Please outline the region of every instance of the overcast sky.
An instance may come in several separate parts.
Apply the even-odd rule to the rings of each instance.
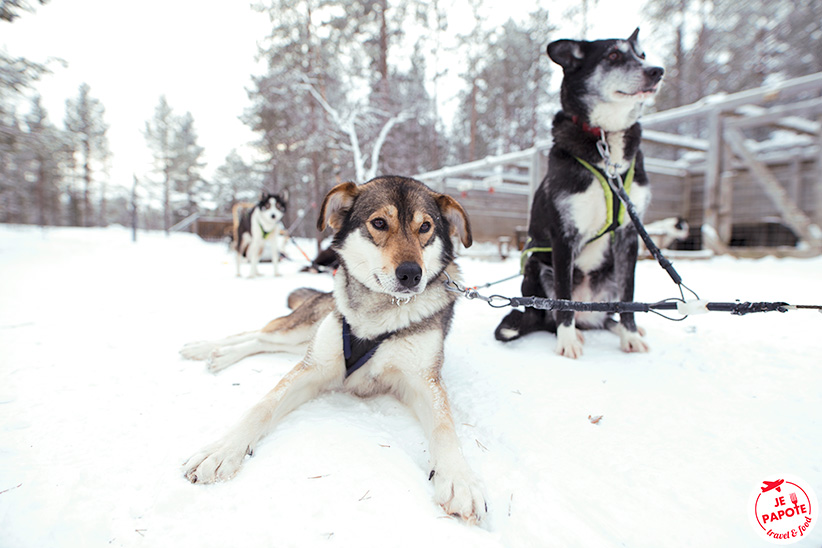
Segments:
[[[81,82],[89,83],[92,96],[100,100],[106,109],[105,119],[109,126],[108,136],[112,155],[111,183],[130,187],[133,173],[140,177],[150,170],[150,156],[142,134],[146,121],[151,119],[160,96],[164,94],[177,114],[191,111],[208,165],[204,173],[209,177],[233,148],[241,149],[256,136],[237,119],[248,105],[247,89],[252,74],[262,73],[255,60],[258,42],[267,34],[268,17],[250,9],[250,3],[243,0],[204,2],[200,0],[143,0],[139,2],[122,2],[110,0],[52,0],[44,5],[37,4],[35,13],[25,13],[12,24],[0,23],[0,43],[9,54],[41,62],[53,57],[65,60],[68,66],[55,62],[48,64],[53,72],[36,85],[53,124],[61,125],[67,97],[76,97]],[[642,0],[601,0],[591,13],[591,38],[627,37],[642,21],[639,10]],[[519,9],[523,13],[533,9],[534,3],[521,0],[487,0],[501,22]],[[559,18],[566,8],[549,2],[548,9]],[[642,35],[647,37],[650,29],[644,27]],[[564,26],[563,19],[551,23]]]

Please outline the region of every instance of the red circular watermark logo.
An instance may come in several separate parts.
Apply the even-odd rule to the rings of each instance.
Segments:
[[[819,515],[818,502],[814,493],[809,484],[794,476],[782,474],[763,479],[753,492],[750,498],[748,511],[751,523],[761,537],[777,544],[785,545],[800,541],[809,533],[816,524]]]

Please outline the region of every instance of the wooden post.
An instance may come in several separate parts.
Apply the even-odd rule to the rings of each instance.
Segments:
[[[733,207],[734,185],[736,178],[736,174],[732,167],[732,153],[727,145],[722,145],[722,168],[720,178],[720,185],[718,190],[717,205],[718,209],[716,230],[721,241],[725,244],[730,244],[732,234],[733,216]]]
[[[717,230],[719,213],[717,189],[719,185],[722,166],[723,138],[721,113],[720,109],[713,109],[708,114],[709,136],[709,146],[704,185],[703,208],[704,213],[703,220],[703,225],[708,225],[713,232],[710,239],[703,236],[703,241],[715,239]]]
[[[813,217],[817,226],[822,227],[822,117],[818,117],[820,128],[817,134],[817,153],[815,169],[815,177],[812,178],[813,181],[812,188],[815,194],[815,213]]]

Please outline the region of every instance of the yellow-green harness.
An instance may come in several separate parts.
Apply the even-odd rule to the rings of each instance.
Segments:
[[[606,206],[606,222],[597,234],[587,241],[585,245],[589,244],[609,232],[615,231],[623,222],[625,209],[618,196],[611,188],[602,172],[591,164],[579,157],[575,157],[577,161],[592,173],[601,184],[605,196]],[[521,259],[521,272],[524,272],[525,262],[530,254],[541,252],[551,252],[553,247],[528,247],[534,241],[529,237],[522,252]],[[628,195],[634,178],[636,158],[633,159],[622,185]]]

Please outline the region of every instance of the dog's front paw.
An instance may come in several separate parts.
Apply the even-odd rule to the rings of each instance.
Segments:
[[[180,353],[185,359],[194,360],[203,360],[207,359],[214,348],[214,345],[207,341],[197,341],[186,344],[180,351]]]
[[[559,325],[557,331],[557,342],[556,353],[572,359],[576,359],[582,356],[583,351],[584,335],[574,326]]]
[[[210,484],[231,479],[240,468],[246,455],[251,455],[252,449],[246,445],[240,445],[223,442],[218,442],[203,449],[194,455],[183,465],[185,477],[192,483]]]
[[[650,349],[648,345],[642,337],[644,330],[640,330],[636,332],[632,332],[625,329],[620,334],[620,348],[625,352],[648,352]]]
[[[434,499],[444,510],[449,515],[458,517],[471,524],[476,524],[484,519],[487,512],[487,506],[481,488],[466,463],[461,469],[450,470],[446,467],[438,467],[431,471],[430,478],[434,485]]]

